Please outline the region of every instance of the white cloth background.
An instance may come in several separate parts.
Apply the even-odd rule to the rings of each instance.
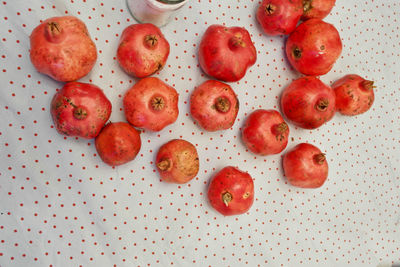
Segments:
[[[371,110],[361,116],[345,117],[338,114],[326,125],[314,131],[299,129],[290,124],[291,138],[288,149],[300,142],[310,142],[326,153],[330,169],[328,181],[320,188],[313,190],[298,189],[288,185],[283,176],[280,155],[263,157],[255,156],[246,151],[240,140],[240,128],[246,115],[258,108],[279,109],[279,97],[283,88],[300,75],[291,69],[284,55],[284,37],[270,37],[263,34],[255,19],[255,12],[259,2],[234,0],[191,0],[170,24],[161,29],[172,47],[166,67],[157,76],[176,88],[180,95],[178,122],[157,133],[142,132],[142,149],[134,162],[115,168],[105,165],[97,155],[92,141],[60,136],[53,127],[49,107],[52,96],[64,85],[36,72],[29,60],[29,34],[41,21],[52,16],[75,15],[85,22],[98,48],[98,60],[90,74],[80,81],[100,85],[113,104],[112,122],[125,120],[122,109],[122,96],[135,81],[120,69],[115,59],[119,37],[124,28],[135,22],[128,11],[124,0],[104,1],[85,0],[43,1],[3,0],[0,4],[0,127],[0,266],[9,266],[300,266],[375,266],[382,262],[398,262],[400,258],[399,210],[400,206],[400,123],[400,35],[400,3],[396,0],[338,1],[332,12],[325,20],[335,25],[340,33],[344,46],[342,55],[331,72],[320,78],[328,84],[351,72],[376,81],[376,100]],[[210,24],[247,27],[258,51],[258,61],[241,81],[231,84],[241,103],[237,121],[232,129],[215,133],[204,132],[194,124],[189,114],[188,103],[192,89],[207,79],[197,64],[197,48],[203,33]],[[225,218],[210,207],[206,198],[207,184],[212,174],[227,165],[233,165],[249,172],[255,181],[255,202],[248,214]],[[183,138],[195,144],[199,152],[201,168],[197,177],[185,185],[166,184],[159,179],[153,162],[159,146],[173,138]]]

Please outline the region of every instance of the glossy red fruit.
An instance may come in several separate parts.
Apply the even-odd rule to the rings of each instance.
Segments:
[[[194,145],[189,142],[184,140],[174,139],[163,145],[159,150],[157,154],[156,161],[156,165],[160,175],[161,179],[166,182],[172,183],[176,183],[181,184],[186,183],[191,180],[197,175],[199,168],[199,159],[197,151]]]
[[[256,154],[265,155],[277,154],[283,151],[287,146],[289,134],[289,128],[278,111],[272,110],[267,110],[259,109],[250,114],[246,119],[242,132],[242,139],[247,148]]]
[[[219,171],[211,180],[208,190],[208,198],[211,204],[217,211],[226,216],[242,214],[248,211],[252,206],[254,198],[254,186],[252,177],[249,174],[231,166],[228,166]]]
[[[125,115],[129,123],[130,123],[134,126],[152,131],[159,131],[168,125],[175,122],[179,114],[178,105],[178,94],[176,90],[159,79],[154,77],[148,77],[141,80],[128,90],[124,97],[123,102]]]
[[[120,65],[124,70],[124,71],[130,75],[141,78],[151,75],[162,69],[166,62],[170,51],[170,45],[161,32],[159,28],[152,24],[134,24],[127,27],[122,33],[117,52],[117,59]]]
[[[245,28],[237,27],[232,27],[228,28],[220,25],[210,25],[202,37],[199,49],[199,62],[201,67],[206,74],[220,80],[230,82],[237,81],[243,78],[248,68],[256,62],[256,51],[249,34]]]
[[[88,139],[96,137],[110,117],[112,107],[111,103],[100,88],[94,85],[76,82],[71,82],[64,85],[64,87],[54,95],[51,104],[51,114],[56,128],[59,133],[70,136],[77,136]]]
[[[49,76],[58,81],[67,82],[77,80],[87,75],[93,67],[97,59],[97,52],[95,44],[91,39],[85,24],[77,18],[72,16],[64,16],[50,18],[44,21],[32,31],[30,38],[30,59],[36,70]]]
[[[331,11],[335,4],[336,0],[303,0],[303,5],[304,13],[301,19],[304,20],[312,19],[313,18],[318,19],[322,19],[326,17]]]
[[[116,166],[121,165],[134,160],[138,153],[141,147],[141,143],[140,132],[133,127],[127,123],[123,122],[118,122],[116,123],[111,123],[107,124],[96,138],[95,141],[96,150],[103,161],[107,164],[111,166]]]
[[[318,19],[310,19],[299,25],[290,35],[286,43],[286,53],[289,61],[296,70],[306,75],[322,75],[328,73],[332,68],[334,64],[339,57],[342,51],[342,43],[338,32],[333,25]]]
[[[228,129],[232,127],[238,114],[239,104],[237,97],[231,87],[227,84],[213,80],[208,80],[197,87],[193,92],[190,99],[190,109],[192,117],[196,120],[201,127],[208,131],[216,131]]]
[[[319,127],[330,120],[331,120],[335,113],[335,92],[316,77],[308,76],[306,77],[302,77],[294,81],[287,87],[284,90],[281,97],[281,109],[286,118],[299,127],[307,129],[314,129]]]
[[[326,160],[325,155],[316,147],[310,144],[305,143],[301,143],[292,149],[284,155],[283,160],[283,169],[286,177],[291,184],[298,187],[305,188],[317,188],[323,185],[326,180],[328,176],[328,164]]]
[[[257,19],[266,34],[271,35],[289,34],[295,29],[299,20],[303,13],[303,7],[302,0],[263,0],[259,7],[257,11]]]
[[[358,75],[352,74],[343,77],[335,82],[332,86],[335,92],[336,98],[336,109],[344,115],[349,115],[349,116],[362,114],[370,109],[374,101],[374,90],[373,92],[374,85],[373,81],[366,80]]]

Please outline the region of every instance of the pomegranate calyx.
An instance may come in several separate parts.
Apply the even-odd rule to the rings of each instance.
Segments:
[[[170,159],[162,159],[161,161],[156,164],[159,170],[164,171],[169,171],[172,167],[172,163]]]
[[[319,99],[315,106],[315,108],[319,111],[323,112],[327,110],[329,105],[329,100],[325,98],[320,98],[322,99]]]
[[[222,194],[222,200],[224,204],[228,207],[229,203],[232,201],[233,197],[231,193],[227,192],[226,192]]]
[[[275,13],[276,7],[276,6],[272,4],[268,4],[265,8],[265,13],[266,11],[267,15],[273,15]]]
[[[302,56],[302,52],[299,47],[295,47],[292,49],[293,57],[296,59],[300,59]]]
[[[313,160],[314,158],[314,160],[317,164],[321,165],[325,162],[326,158],[325,154],[323,153],[318,154],[314,155]]]
[[[285,136],[282,134],[287,131],[288,127],[288,125],[284,122],[277,124],[273,126],[272,131],[274,135],[275,135],[277,140],[281,141],[285,139]]]
[[[241,47],[246,47],[246,45],[244,41],[242,40],[242,36],[240,35],[237,35],[233,36],[233,37],[229,39],[229,46],[231,50],[234,50]]]
[[[229,111],[231,105],[229,100],[225,97],[218,97],[215,102],[215,104],[216,110],[222,113],[225,113]]]
[[[62,34],[62,29],[58,22],[49,22],[48,21],[47,26],[45,29],[45,33],[46,39],[50,42],[57,43],[61,42],[63,38],[61,38],[66,36]]]
[[[158,111],[162,110],[165,106],[165,102],[164,98],[160,96],[155,96],[157,97],[153,97],[150,101],[151,106],[153,110]]]
[[[366,90],[369,91],[373,89],[374,88],[376,88],[376,86],[374,86],[374,81],[366,80],[361,82],[361,87]]]
[[[86,109],[82,107],[75,107],[73,110],[73,114],[74,118],[79,119],[77,120],[82,120],[86,118],[88,114]]]
[[[306,13],[310,11],[313,7],[312,6],[312,0],[303,0],[303,7],[304,13]]]
[[[158,40],[156,35],[154,35],[148,34],[150,35],[146,35],[144,39],[145,45],[148,48],[152,49],[156,47],[158,43]]]

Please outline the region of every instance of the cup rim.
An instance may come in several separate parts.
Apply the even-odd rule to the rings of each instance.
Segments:
[[[149,5],[155,8],[162,10],[176,10],[180,8],[188,2],[190,0],[182,0],[178,2],[172,3],[166,3],[161,1],[169,1],[167,0],[147,0]]]
[[[185,1],[186,0],[155,0],[164,4],[171,5],[178,4]]]

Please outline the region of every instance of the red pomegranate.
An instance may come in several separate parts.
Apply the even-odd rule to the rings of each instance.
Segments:
[[[140,132],[133,127],[127,123],[123,122],[119,122],[115,123],[110,123],[105,126],[100,133],[96,138],[95,143],[96,149],[99,155],[103,161],[107,164],[111,166],[116,166],[121,165],[134,160],[141,148],[141,143]]]
[[[303,13],[303,9],[302,0],[263,0],[259,7],[257,11],[257,19],[266,34],[271,35],[290,34],[296,27]]]
[[[40,72],[45,74],[58,81],[67,82],[77,80],[87,75],[93,67],[97,59],[97,52],[95,44],[91,39],[85,24],[77,18],[72,16],[65,16],[50,18],[44,21],[32,31],[30,38],[30,59],[35,68]]]
[[[229,85],[215,80],[208,80],[197,87],[193,92],[190,99],[190,111],[192,116],[198,123],[201,127],[208,131],[215,131],[230,129],[233,125],[237,116],[239,108],[239,102],[235,93]]]
[[[281,106],[282,112],[286,117],[286,118],[299,127],[307,129],[314,129],[319,127],[330,120],[331,120],[335,113],[335,94],[333,90],[318,79],[318,78],[311,76],[305,76],[307,77],[302,77],[294,81],[287,87],[284,90],[281,97]]]
[[[313,76],[323,75],[329,72],[340,55],[342,51],[342,43],[338,32],[333,25],[318,19],[310,19],[301,24],[291,33],[286,42],[286,54],[291,65],[297,70],[303,74]]]
[[[362,114],[370,109],[374,101],[374,82],[372,81],[366,80],[358,75],[354,74],[349,74],[336,81],[332,86],[335,92],[336,98],[336,108],[341,114],[350,116]]]
[[[255,64],[257,54],[249,33],[245,28],[237,27],[232,27],[228,28],[220,25],[210,25],[202,37],[199,49],[199,62],[201,67],[206,74],[220,80],[228,82],[238,81],[243,78],[248,68]]]
[[[242,132],[242,139],[247,148],[256,154],[265,155],[277,154],[283,151],[286,147],[288,143],[289,132],[289,128],[278,111],[274,110],[267,110],[259,109],[250,114],[246,119]]]
[[[141,78],[154,74],[157,71],[161,70],[165,64],[169,55],[170,49],[170,45],[161,32],[159,28],[152,24],[147,23],[145,24],[134,24],[127,27],[122,33],[117,52],[117,59],[121,67],[130,75]]]
[[[59,133],[70,136],[77,136],[88,139],[96,137],[110,117],[112,107],[111,103],[100,88],[94,85],[76,82],[71,82],[64,85],[62,89],[54,95],[51,104],[51,114],[56,128]]]
[[[214,175],[210,183],[207,195],[212,207],[222,214],[226,216],[243,214],[251,208],[254,200],[254,185],[252,177],[249,174],[231,166],[227,166]]]
[[[134,126],[152,131],[160,131],[166,126],[175,122],[179,114],[178,105],[178,94],[176,90],[159,79],[154,77],[147,77],[138,82],[126,92],[123,101],[125,115],[129,123],[130,123]]]
[[[289,182],[294,186],[305,188],[317,188],[323,185],[326,180],[328,176],[328,166],[325,155],[316,147],[310,144],[305,143],[301,143],[293,148],[283,156],[283,167],[285,175]]]
[[[164,181],[171,183],[175,183],[182,184],[187,182],[193,179],[197,175],[199,168],[199,159],[197,151],[194,145],[187,141],[186,140],[174,139],[161,146],[157,154],[156,161],[156,165],[162,179]]]
[[[303,5],[304,13],[301,18],[302,20],[306,20],[314,18],[318,19],[322,19],[328,16],[335,4],[336,0],[303,0]]]

